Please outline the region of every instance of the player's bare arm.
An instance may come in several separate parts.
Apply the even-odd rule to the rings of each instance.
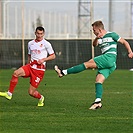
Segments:
[[[125,39],[122,38],[118,41],[125,46],[128,52],[128,56],[129,58],[133,58],[133,53],[131,48],[129,44]]]
[[[56,58],[55,54],[51,54],[53,55],[50,55],[46,58],[40,59],[38,60],[38,64],[42,64],[44,62],[51,61],[49,60],[54,60]]]

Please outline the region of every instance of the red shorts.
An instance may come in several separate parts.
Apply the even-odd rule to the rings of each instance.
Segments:
[[[22,66],[22,67],[25,72],[25,76],[22,77],[26,78],[30,77],[30,83],[33,87],[38,88],[38,86],[42,80],[45,72],[40,70],[37,70],[33,68],[31,68],[30,64],[26,64],[28,65]]]

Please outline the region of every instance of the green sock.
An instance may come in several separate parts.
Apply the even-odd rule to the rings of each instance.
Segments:
[[[102,84],[100,83],[95,83],[96,93],[96,98],[102,98],[103,90]]]
[[[86,68],[84,64],[80,64],[80,65],[75,66],[68,69],[67,70],[67,74],[73,74],[78,73],[82,71],[86,70]]]

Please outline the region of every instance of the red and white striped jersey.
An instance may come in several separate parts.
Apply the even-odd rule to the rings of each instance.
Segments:
[[[49,55],[55,54],[54,53],[54,51],[52,47],[51,43],[44,39],[43,40],[38,42],[39,41],[33,40],[28,43],[28,53],[31,57],[31,61],[35,61],[34,60],[38,61],[40,59],[45,58]],[[45,62],[42,64],[44,65],[47,63]]]

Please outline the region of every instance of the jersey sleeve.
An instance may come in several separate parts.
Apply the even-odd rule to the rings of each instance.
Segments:
[[[117,42],[118,42],[121,37],[116,33],[114,32],[113,31],[112,36],[113,40]]]
[[[51,43],[47,42],[46,48],[49,55],[54,54],[54,51],[52,47]]]

